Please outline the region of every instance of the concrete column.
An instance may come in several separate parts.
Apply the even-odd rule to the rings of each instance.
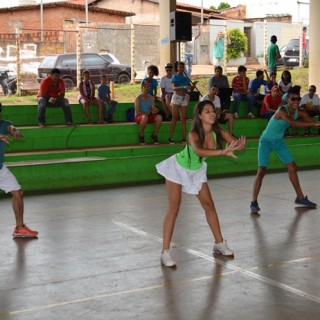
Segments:
[[[319,74],[320,66],[320,46],[317,40],[318,38],[318,32],[320,29],[320,21],[319,17],[320,7],[320,0],[310,0],[309,13],[310,16],[309,33],[310,40],[309,45],[309,85],[316,85],[318,91],[320,87],[320,72]]]
[[[170,42],[170,12],[175,11],[176,9],[176,0],[159,0],[160,12],[160,68],[159,70],[161,75],[165,74],[164,65],[169,62],[173,63],[177,60],[176,53],[176,42]]]

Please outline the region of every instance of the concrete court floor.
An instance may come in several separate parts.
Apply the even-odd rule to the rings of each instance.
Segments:
[[[165,184],[42,195],[30,195],[25,198],[26,220],[30,226],[40,231],[39,240],[12,240],[13,219],[10,198],[0,198],[0,319],[38,320],[51,319],[67,320],[80,319],[148,319],[196,320],[211,319],[234,320],[314,320],[320,318],[320,210],[295,207],[294,193],[285,172],[266,175],[259,201],[262,210],[260,216],[250,216],[248,208],[254,176],[213,179],[209,182],[219,215],[223,233],[230,246],[235,252],[235,259],[211,256],[213,241],[202,210],[196,197],[185,195],[175,231],[173,254],[178,264],[176,269],[162,268],[159,263],[162,222],[167,206]],[[320,170],[299,171],[300,180],[304,191],[311,200],[319,202],[320,186],[319,182]]]

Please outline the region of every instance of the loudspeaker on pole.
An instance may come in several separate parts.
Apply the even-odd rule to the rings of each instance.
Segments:
[[[173,41],[181,41],[179,42],[187,41],[191,41],[192,39],[192,14],[187,12],[182,12],[174,11],[170,13],[170,40]]]

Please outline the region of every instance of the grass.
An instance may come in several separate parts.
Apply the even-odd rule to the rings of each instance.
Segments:
[[[115,99],[119,102],[133,102],[135,98],[140,92],[140,84],[124,84],[120,85],[115,85]],[[301,92],[302,94],[306,92],[309,86],[308,81],[308,68],[294,68],[290,70],[292,77],[292,81],[294,85],[300,85],[302,88]],[[28,96],[23,96],[19,97],[15,96],[6,97],[2,97],[1,101],[3,105],[17,105],[36,104],[36,95],[30,95]],[[210,77],[197,79],[198,82],[197,87],[202,94],[205,95],[208,89],[208,84]],[[72,104],[78,103],[78,90],[72,91],[67,91],[66,96]],[[247,76],[251,79],[255,77],[255,72],[248,72]],[[230,84],[234,75],[228,76]],[[282,72],[280,69],[277,74],[279,74],[278,81]]]

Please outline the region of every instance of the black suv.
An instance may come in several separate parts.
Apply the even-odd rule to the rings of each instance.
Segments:
[[[128,83],[131,79],[131,67],[124,65],[111,63],[99,54],[93,53],[81,53],[81,74],[83,70],[88,70],[91,75],[91,79],[95,84],[99,84],[102,75],[106,75],[109,82],[112,81],[119,83]],[[77,75],[76,74],[77,66],[76,61],[77,61],[75,53],[69,53],[67,54],[49,55],[44,58],[38,69],[38,76],[37,81],[40,83],[42,79],[46,78],[53,68],[58,68],[61,72],[61,78],[65,81],[66,89],[71,90],[76,84]]]
[[[283,61],[285,66],[299,66],[300,52],[300,44],[299,39],[291,39],[287,45],[283,55]],[[309,45],[309,41],[307,38],[307,46]]]

